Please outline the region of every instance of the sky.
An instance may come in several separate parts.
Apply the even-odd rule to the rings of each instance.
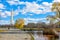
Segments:
[[[52,4],[55,2],[60,2],[59,0],[0,0],[0,24],[10,24],[11,14],[12,9],[13,11],[14,22],[14,24],[16,20],[20,18],[24,19],[25,20],[25,24],[29,23],[30,22],[34,22],[35,23],[40,21],[43,22],[47,22],[48,24],[48,21],[46,21],[46,17],[49,15],[53,15],[51,16],[55,15],[55,13],[51,11]]]

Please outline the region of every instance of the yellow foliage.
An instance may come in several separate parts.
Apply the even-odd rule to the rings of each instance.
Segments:
[[[54,16],[47,16],[47,20],[51,21],[50,22],[50,23],[54,23],[56,19],[56,17]]]
[[[34,38],[33,34],[30,34],[31,38],[31,40],[34,40]]]
[[[54,2],[52,5],[52,10],[53,10],[57,9],[55,10],[58,11],[60,7],[60,3],[58,2]]]
[[[24,27],[24,20],[23,19],[20,19],[16,20],[15,26],[17,26],[15,27],[20,29]]]
[[[58,25],[60,25],[60,22],[57,22]]]
[[[8,30],[0,30],[0,32],[6,32]]]
[[[55,9],[56,13],[56,18],[59,18],[60,16],[60,2],[54,2],[52,5],[52,6],[51,10],[54,11]]]

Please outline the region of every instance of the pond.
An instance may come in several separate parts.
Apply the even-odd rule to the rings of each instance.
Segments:
[[[39,32],[37,31],[35,31],[33,35],[34,35],[34,40],[48,40],[48,38],[47,37],[43,35],[43,31],[40,31],[39,30],[40,34],[36,34]]]

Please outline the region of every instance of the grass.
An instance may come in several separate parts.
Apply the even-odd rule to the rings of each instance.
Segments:
[[[34,40],[33,34],[30,33],[31,39],[32,40]]]
[[[0,30],[0,32],[4,32],[8,30]]]

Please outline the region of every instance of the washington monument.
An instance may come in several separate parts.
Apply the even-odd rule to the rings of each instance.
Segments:
[[[11,19],[10,22],[12,26],[14,23],[13,17],[14,13],[13,8],[11,11]]]

